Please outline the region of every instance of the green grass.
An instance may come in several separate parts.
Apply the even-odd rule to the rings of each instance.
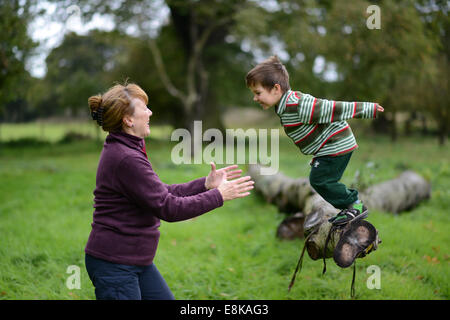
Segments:
[[[90,231],[96,168],[102,143],[85,140],[68,144],[45,144],[22,146],[0,145],[0,299],[95,299],[94,289],[84,268],[84,247]],[[322,261],[313,261],[306,256],[294,287],[288,293],[287,288],[303,244],[303,240],[281,241],[275,237],[276,228],[284,217],[275,207],[265,202],[254,192],[250,197],[225,203],[223,207],[192,220],[175,223],[161,222],[161,237],[155,263],[167,281],[177,299],[349,299],[352,268],[341,269],[328,259],[326,275],[322,275]],[[378,250],[363,259],[358,259],[356,281],[356,299],[449,299],[449,266],[450,150],[437,147],[435,139],[415,138],[401,139],[395,144],[385,137],[357,135],[360,148],[356,151],[342,180],[348,184],[353,183],[356,171],[362,171],[365,182],[371,184],[393,178],[406,169],[416,170],[432,182],[432,198],[413,210],[396,215],[383,212],[372,212],[368,219],[376,226],[383,241]],[[170,160],[172,144],[166,140],[147,140],[147,152],[155,170],[165,183],[180,183],[208,174],[209,165],[173,165]],[[298,177],[308,175],[310,158],[299,154],[294,146],[283,135],[280,144],[280,170],[287,175]],[[71,264],[81,267],[81,289],[68,289],[65,282],[70,275],[66,271]],[[367,289],[366,282],[371,274],[365,272],[370,265],[379,266],[381,273],[381,289]],[[13,135],[8,131],[16,128],[2,125],[2,138]],[[60,130],[49,126],[59,138],[52,137],[49,141],[57,141],[62,135]],[[367,162],[373,162],[372,167],[367,167]]]

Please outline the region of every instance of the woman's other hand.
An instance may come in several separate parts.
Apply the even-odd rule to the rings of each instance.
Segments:
[[[237,170],[233,170],[238,168],[238,165],[233,165],[216,170],[216,166],[214,162],[211,162],[211,171],[207,177],[206,178],[205,185],[206,189],[210,189],[217,188],[223,181],[235,179],[240,177],[242,172],[243,171],[239,169]]]
[[[217,188],[221,194],[224,202],[228,200],[232,200],[237,198],[241,198],[250,195],[249,191],[253,189],[254,180],[252,181],[250,176],[246,176],[235,180],[227,181],[225,178],[222,182]]]

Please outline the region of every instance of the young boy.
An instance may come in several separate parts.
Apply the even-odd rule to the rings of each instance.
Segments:
[[[329,220],[334,225],[343,225],[354,219],[367,218],[368,210],[358,198],[358,191],[347,187],[339,182],[350,159],[353,151],[358,147],[351,129],[346,120],[354,118],[376,118],[377,112],[384,112],[383,108],[376,103],[360,102],[341,102],[316,98],[308,94],[297,91],[291,91],[289,83],[289,75],[285,67],[276,56],[272,56],[249,71],[246,77],[246,85],[254,94],[253,100],[259,103],[265,111],[274,106],[277,114],[286,133],[294,142],[303,154],[314,156],[311,162],[310,184],[324,199],[336,208],[343,210]]]

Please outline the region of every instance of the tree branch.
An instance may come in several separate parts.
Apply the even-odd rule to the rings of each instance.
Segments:
[[[188,94],[187,99],[188,111],[192,111],[192,107],[199,97],[197,90],[197,82],[196,75],[198,70],[202,81],[203,88],[205,85],[204,81],[208,78],[201,62],[201,56],[204,48],[213,31],[218,27],[229,22],[232,18],[227,17],[217,20],[213,23],[207,26],[199,36],[198,35],[196,27],[197,24],[196,19],[195,12],[193,12],[190,21],[190,32],[192,52],[189,58],[188,65],[187,84]]]
[[[150,38],[149,43],[157,70],[160,76],[163,83],[170,95],[179,99],[182,101],[186,100],[186,94],[182,92],[175,87],[171,81],[165,68],[164,62],[163,62],[160,51],[155,41]]]

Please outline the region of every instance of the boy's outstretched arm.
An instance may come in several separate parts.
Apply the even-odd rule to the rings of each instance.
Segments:
[[[294,99],[297,99],[296,103],[298,104],[298,114],[303,123],[328,123],[356,118],[376,118],[378,112],[383,112],[385,109],[378,104],[370,102],[348,102],[329,100],[316,98],[308,94],[296,94]]]

